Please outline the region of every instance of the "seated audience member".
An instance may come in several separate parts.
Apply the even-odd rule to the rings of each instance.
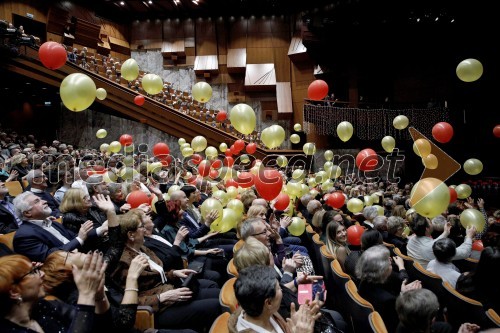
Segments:
[[[387,238],[387,219],[389,219],[385,216],[378,216],[373,219],[373,225],[375,230],[379,231],[382,235],[383,239],[386,240]]]
[[[500,264],[500,249],[497,247],[485,247],[481,253],[476,269],[468,274],[463,274],[458,278],[456,286],[457,291],[466,296],[482,303],[485,308],[492,308],[498,313],[500,313],[500,287],[498,281],[498,268]]]
[[[117,214],[121,214],[126,212],[131,209],[131,205],[126,202],[125,197],[123,190],[123,184],[121,183],[109,183],[108,185],[108,189],[111,200],[115,206],[115,210]]]
[[[326,229],[327,240],[326,244],[329,251],[339,263],[343,270],[345,261],[350,252],[347,241],[347,233],[346,228],[342,224],[335,221],[330,221]]]
[[[385,240],[387,243],[395,245],[404,255],[407,255],[407,251],[406,246],[409,240],[404,236],[403,232],[406,225],[404,219],[398,216],[392,216],[387,218],[387,239]]]
[[[253,200],[258,198],[257,197],[254,191],[255,190],[250,189],[248,189],[241,193],[240,198],[244,206],[244,212],[246,215],[246,213],[251,205],[252,207]]]
[[[40,169],[36,169],[28,172],[26,178],[29,184],[30,189],[29,191],[36,196],[45,201],[48,206],[50,207],[51,211],[50,215],[56,218],[60,218],[61,214],[59,210],[59,202],[49,193],[46,190],[48,186],[47,179],[46,175]]]
[[[406,210],[404,207],[404,205],[397,205],[392,209],[392,213],[391,216],[400,217],[404,219],[406,216]]]
[[[378,215],[378,211],[376,207],[372,206],[368,206],[363,209],[363,211],[364,221],[359,224],[369,230],[374,228],[373,221]]]
[[[73,188],[78,188],[82,189],[85,193],[87,195],[89,194],[88,191],[86,183],[89,176],[86,168],[82,167],[78,168],[74,168],[74,176],[75,178],[71,186]]]
[[[439,215],[431,219],[432,229],[431,237],[436,240],[443,232],[447,221],[446,217],[442,215]]]
[[[10,159],[11,167],[10,171],[17,171],[19,180],[26,178],[27,175],[30,169],[29,168],[29,164],[27,156],[24,154],[17,154]]]
[[[22,220],[15,214],[15,210],[14,206],[10,200],[9,191],[5,184],[5,177],[1,177],[0,184],[0,234],[5,234],[17,230],[22,223]]]
[[[346,229],[351,225],[344,217],[340,212],[333,210],[329,210],[324,213],[321,223],[322,227],[322,229],[320,234],[320,238],[326,245],[327,241],[327,234],[326,230],[328,225],[331,221],[334,221],[343,225]]]
[[[414,213],[411,218],[410,227],[415,235],[409,238],[407,246],[407,254],[422,265],[425,269],[430,260],[435,259],[432,249],[434,242],[439,239],[449,237],[451,226],[448,222],[445,226],[443,233],[436,239],[431,239],[432,229],[432,225],[430,220],[419,214]],[[476,233],[476,228],[473,226],[469,226],[466,231],[466,237],[464,243],[456,249],[456,254],[452,260],[459,259],[464,259],[470,256],[472,248],[472,240]]]
[[[312,223],[312,219],[314,216],[316,212],[323,210],[323,209],[322,205],[320,201],[315,199],[313,199],[309,201],[306,207],[308,214],[308,215],[306,218],[307,222],[311,224]]]
[[[311,222],[312,226],[314,231],[320,235],[320,239],[321,237],[321,236],[323,228],[322,224],[323,218],[326,212],[325,210],[318,210],[313,216]]]
[[[376,230],[366,230],[361,236],[361,241],[360,250],[352,251],[348,254],[344,264],[344,272],[351,276],[352,280],[359,284],[359,282],[356,277],[355,270],[356,264],[359,258],[362,254],[364,250],[365,251],[369,248],[376,245],[383,245],[383,240],[382,235]]]
[[[77,234],[64,228],[62,224],[53,221],[49,218],[51,211],[46,202],[30,192],[23,192],[16,197],[13,201],[17,216],[24,221],[18,230],[17,230],[13,240],[14,251],[19,254],[25,255],[33,261],[43,262],[49,254],[57,250],[71,251],[75,249],[80,249],[88,237],[92,238],[97,237],[95,230],[92,230],[92,223],[89,221],[82,224]]]
[[[122,238],[125,243],[125,247],[116,268],[110,273],[110,277],[120,288],[125,288],[127,275],[132,261],[138,255],[144,256],[148,259],[149,267],[140,275],[138,287],[139,291],[139,305],[150,305],[155,313],[156,327],[171,329],[193,329],[200,332],[207,330],[221,311],[218,297],[220,292],[220,288],[205,288],[201,286],[195,295],[188,287],[182,287],[181,278],[186,278],[191,274],[196,274],[194,270],[186,269],[164,271],[163,263],[153,251],[144,246],[145,223],[143,214],[135,214],[133,209],[119,217]]]
[[[60,205],[62,201],[65,194],[68,189],[70,189],[73,182],[73,171],[64,171],[59,174],[61,179],[62,179],[62,185],[55,191],[54,196],[54,197]]]
[[[321,304],[317,301],[310,302],[300,306],[296,313],[294,304],[291,307],[291,320],[287,321],[277,312],[280,306],[282,297],[282,291],[278,282],[276,279],[274,270],[267,266],[254,265],[246,268],[240,271],[234,287],[236,298],[240,306],[229,318],[228,326],[229,332],[233,333],[246,331],[253,332],[291,332],[312,333],[314,330],[314,322],[320,315],[319,311]]]
[[[74,281],[79,292],[77,305],[73,311],[65,311],[61,304],[52,303],[42,299],[45,295],[43,286],[44,273],[40,270],[43,263],[33,262],[28,258],[19,254],[9,255],[0,258],[0,311],[1,315],[0,324],[0,331],[5,332],[74,332],[89,333],[97,331],[94,325],[95,300],[98,288],[103,279],[106,266],[101,256],[97,253],[85,255],[84,263],[81,268],[73,268],[74,276]]]
[[[456,246],[453,240],[447,238],[443,238],[436,241],[432,246],[433,252],[435,259],[431,260],[427,266],[427,270],[435,274],[439,275],[442,279],[450,284],[454,288],[456,287],[456,283],[460,275],[460,271],[451,261],[456,253]]]
[[[433,332],[438,333],[452,333],[452,327],[447,323],[434,321],[439,310],[439,303],[437,297],[431,290],[421,288],[423,289],[419,289],[409,290],[401,294],[397,297],[395,306],[399,322],[396,332],[399,333],[429,333]],[[471,331],[460,331],[457,333],[471,333],[477,330]]]
[[[391,287],[389,279],[392,272],[392,267],[390,259],[390,251],[383,245],[376,245],[363,252],[356,265],[356,276],[360,281],[358,289],[360,295],[373,305],[374,309],[379,312],[389,332],[394,332],[398,323],[397,316],[395,309],[395,302],[398,294],[403,293],[409,290],[421,288],[421,283],[417,280],[408,284],[406,279],[401,284],[399,290],[395,290]],[[400,260],[400,267],[405,268],[401,258],[395,256],[395,260]]]

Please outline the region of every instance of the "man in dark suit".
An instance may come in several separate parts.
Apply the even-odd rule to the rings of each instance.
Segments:
[[[83,224],[80,229],[78,235],[66,229],[59,223],[53,222],[53,218],[50,218],[51,210],[47,203],[34,194],[28,191],[20,194],[14,199],[14,207],[19,218],[22,218],[23,223],[16,232],[13,242],[14,252],[27,256],[31,261],[43,262],[50,253],[59,250],[71,251],[75,249],[80,249],[83,244],[88,237],[97,237],[97,232],[93,227],[92,222],[88,221]]]
[[[29,171],[26,177],[30,187],[29,191],[41,199],[44,200],[51,209],[51,216],[58,218],[62,215],[59,209],[59,204],[57,200],[49,193],[46,190],[48,186],[47,181],[47,176],[39,169],[35,169]]]
[[[0,178],[0,234],[5,234],[17,230],[22,222],[21,220],[17,218],[14,212],[14,208],[13,204],[9,201],[8,190],[3,179]]]

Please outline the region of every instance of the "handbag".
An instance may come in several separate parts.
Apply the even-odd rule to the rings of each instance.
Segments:
[[[347,326],[345,322],[337,324],[330,312],[331,310],[320,309],[322,315],[315,321],[314,328],[314,333],[343,333]],[[338,326],[341,326],[345,329],[343,330]]]

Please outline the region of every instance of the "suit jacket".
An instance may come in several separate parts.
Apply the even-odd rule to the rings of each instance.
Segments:
[[[0,234],[5,234],[10,232],[15,231],[19,228],[18,226],[15,218],[9,210],[2,205],[0,203]]]
[[[81,249],[81,244],[76,238],[76,234],[66,229],[59,223],[53,221],[52,226],[60,232],[65,237],[71,241],[66,244],[63,243],[49,232],[43,228],[27,221],[23,221],[23,223],[17,231],[13,240],[14,252],[24,255],[36,262],[44,262],[47,256],[51,253],[58,250],[71,251],[75,249]],[[92,230],[89,234],[89,238],[95,237],[97,236],[95,230]]]
[[[187,211],[183,213],[182,217],[179,222],[179,224],[184,226],[188,228],[189,230],[189,236],[190,238],[195,239],[203,236],[207,234],[210,230],[209,226],[208,228],[204,223],[199,224],[196,220],[196,218],[191,215],[190,215],[189,211]]]
[[[37,196],[43,200],[47,201],[48,206],[52,209],[51,217],[52,216],[58,218],[62,215],[60,211],[59,210],[59,204],[55,198],[49,193],[44,191],[45,192],[32,192],[33,194]]]

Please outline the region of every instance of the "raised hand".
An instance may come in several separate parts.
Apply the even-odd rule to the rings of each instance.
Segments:
[[[128,270],[127,278],[129,278],[137,280],[141,274],[148,266],[148,261],[146,257],[141,255],[137,255],[131,262],[130,266]]]
[[[193,274],[197,274],[197,272],[191,269],[183,269],[179,270],[175,270],[173,271],[173,275],[180,278],[185,278],[189,276],[187,275]]]
[[[189,233],[189,229],[187,227],[183,226],[181,226],[178,231],[175,237],[174,241],[174,245],[179,245],[185,238]]]
[[[401,289],[401,293],[403,293],[410,290],[417,289],[421,289],[422,287],[421,281],[417,280],[414,281],[408,284],[407,283],[406,284],[407,280],[405,280],[402,282]]]
[[[93,199],[96,204],[100,210],[105,211],[103,212],[115,211],[115,207],[109,196],[105,196],[102,194],[98,194],[93,196]]]
[[[78,235],[79,238],[85,241],[87,239],[88,235],[88,234],[93,228],[93,223],[91,220],[87,220],[86,222],[82,224],[79,230]]]
[[[82,268],[78,268],[76,265],[72,265],[73,277],[79,293],[78,304],[93,305],[95,304],[95,297],[104,276],[107,264],[103,259],[103,254],[96,251],[87,254]]]
[[[214,209],[207,214],[207,215],[205,219],[205,224],[208,224],[208,226],[219,217],[219,213],[218,210]]]

